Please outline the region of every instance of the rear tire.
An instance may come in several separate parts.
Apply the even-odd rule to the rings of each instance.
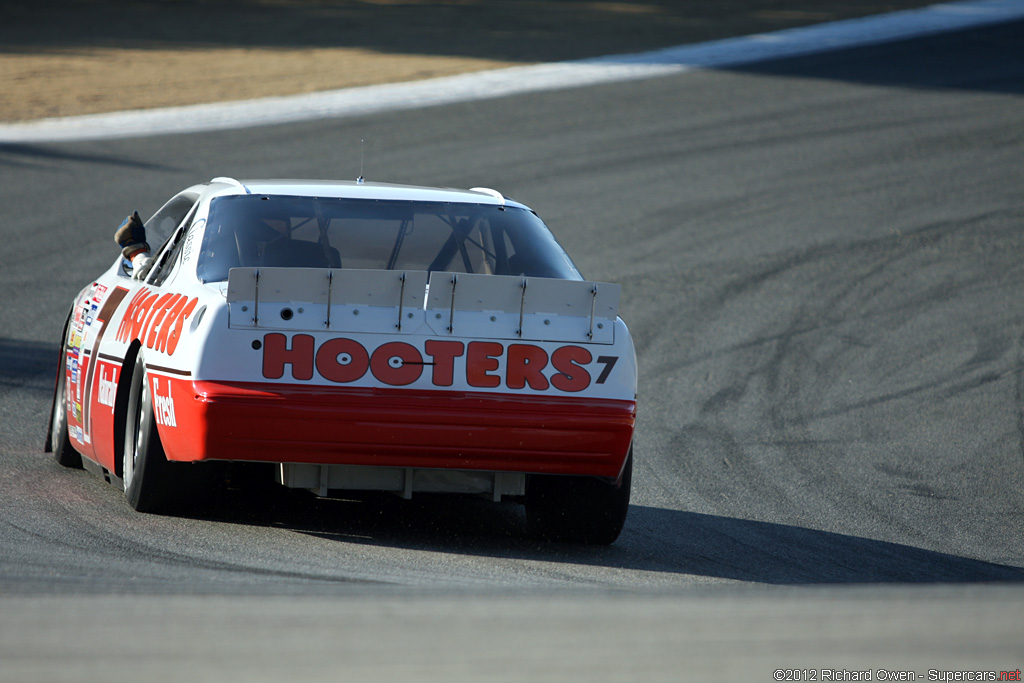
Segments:
[[[173,495],[174,487],[172,464],[167,461],[160,441],[153,409],[152,395],[143,358],[141,353],[137,356],[132,376],[125,425],[122,472],[126,499],[131,507],[140,512],[159,512],[167,507]]]
[[[631,446],[620,481],[616,483],[594,477],[548,475],[532,475],[528,481],[525,502],[528,527],[532,535],[545,540],[563,542],[608,545],[617,539],[623,527],[628,510],[631,489],[632,451]]]
[[[67,418],[67,402],[66,398],[67,382],[66,372],[67,354],[66,340],[62,343],[60,364],[58,371],[51,416],[50,435],[50,445],[56,462],[62,466],[80,470],[83,466],[81,455],[73,447],[70,441]]]

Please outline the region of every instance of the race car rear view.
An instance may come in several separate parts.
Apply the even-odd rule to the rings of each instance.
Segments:
[[[342,490],[473,494],[524,503],[530,530],[541,538],[610,544],[620,533],[628,508],[636,411],[636,358],[628,330],[617,314],[619,286],[585,281],[541,220],[528,208],[486,188],[464,191],[356,182],[215,180],[180,192],[144,224],[130,218],[117,234],[126,246],[121,258],[77,296],[66,326],[48,444],[63,465],[81,465],[123,485],[129,503],[140,511],[157,511],[175,499],[196,462],[272,463],[278,483],[326,496]]]

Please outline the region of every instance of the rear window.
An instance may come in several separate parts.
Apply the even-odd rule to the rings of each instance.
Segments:
[[[226,280],[231,267],[296,267],[419,270],[530,276],[578,280],[583,278],[538,216],[522,208],[472,204],[248,195],[219,197],[212,201],[196,274],[205,282]]]

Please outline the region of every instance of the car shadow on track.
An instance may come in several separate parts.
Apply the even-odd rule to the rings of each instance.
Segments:
[[[664,561],[668,564],[661,570],[771,584],[812,584],[1024,581],[1024,568],[1003,565],[895,543],[789,525],[654,508],[630,508],[634,523],[646,529],[653,544],[662,535],[663,553],[649,561],[647,569],[658,571]]]
[[[465,555],[690,575],[781,585],[896,583],[1024,582],[1024,568],[997,564],[900,544],[788,525],[633,505],[621,538],[609,547],[541,542],[528,535],[521,506],[448,496],[420,496],[408,502],[386,494],[358,494],[339,499],[320,499],[282,490],[258,494],[236,492],[187,513],[189,517],[273,527],[340,542]]]

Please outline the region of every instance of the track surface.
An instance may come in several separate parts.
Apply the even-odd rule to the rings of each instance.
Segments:
[[[4,207],[0,261],[0,487],[0,680],[245,679],[339,679],[343,673],[378,679],[771,680],[774,668],[1013,670],[1024,664],[1024,462],[1022,344],[1024,333],[1024,165],[1024,23],[890,45],[720,71],[354,119],[204,135],[60,145],[0,147],[0,206]],[[82,472],[63,470],[41,451],[63,316],[74,293],[117,254],[111,231],[131,208],[149,213],[178,188],[212,176],[356,177],[362,140],[367,140],[364,174],[374,180],[498,188],[538,209],[589,278],[624,284],[623,313],[639,346],[641,393],[633,506],[622,538],[609,549],[537,544],[525,536],[519,510],[460,501],[362,499],[310,503],[288,496],[243,496],[175,518],[134,514],[115,489]]]

